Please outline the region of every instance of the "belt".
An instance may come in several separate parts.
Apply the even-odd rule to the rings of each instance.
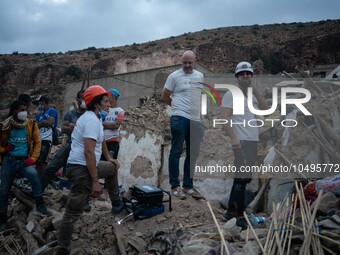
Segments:
[[[27,159],[27,156],[19,156],[11,155],[7,155],[5,156],[13,159],[16,160],[22,160]]]
[[[112,138],[108,140],[106,140],[106,143],[113,142],[120,142],[120,138],[119,137],[115,137],[113,138]]]

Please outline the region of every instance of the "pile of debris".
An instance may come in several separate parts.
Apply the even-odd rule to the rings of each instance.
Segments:
[[[165,208],[165,212],[148,219],[128,221],[122,225],[117,224],[128,212],[117,215],[110,214],[111,205],[106,193],[98,200],[91,201],[92,211],[83,214],[76,224],[72,242],[73,254],[120,254],[124,255],[168,253],[175,254],[295,254],[338,254],[340,250],[340,176],[335,174],[340,169],[335,167],[332,175],[329,166],[339,164],[340,134],[340,125],[339,110],[340,92],[327,89],[328,93],[321,93],[316,89],[313,97],[306,106],[313,116],[303,116],[293,110],[287,118],[296,120],[298,124],[293,128],[286,128],[278,125],[271,130],[268,143],[262,144],[263,164],[303,166],[303,169],[282,176],[269,174],[261,177],[267,178],[244,217],[224,221],[224,208],[216,201],[207,202],[190,197],[185,200],[173,199],[172,212]],[[51,217],[43,218],[35,212],[33,200],[17,188],[13,187],[11,196],[9,228],[0,234],[0,254],[49,254],[40,251],[55,246],[62,217],[69,191],[65,189],[57,190],[49,186],[47,190],[46,203],[53,213]],[[145,136],[145,132],[158,133],[170,141],[170,131],[169,118],[166,112],[166,105],[160,103],[154,98],[146,99],[141,106],[127,109],[122,131],[135,134],[137,140]],[[211,159],[220,159],[223,165],[233,164],[232,150],[227,146],[229,139],[221,129],[209,129],[209,124],[204,120],[206,128],[198,164],[205,165],[213,164]],[[275,189],[271,185],[275,179],[290,179],[291,188],[284,198],[271,204],[265,197]],[[326,173],[310,169],[312,165],[316,166],[326,164]],[[269,211],[261,204],[264,200],[268,203]],[[269,186],[271,192],[265,192]]]
[[[131,133],[135,134],[137,141],[140,138],[145,136],[146,131],[152,132],[158,134],[162,134],[165,138],[170,139],[170,130],[169,117],[166,113],[167,106],[163,103],[158,102],[155,98],[145,98],[140,106],[128,108],[125,112],[125,116],[124,121],[122,124],[122,130],[126,131],[127,133]]]

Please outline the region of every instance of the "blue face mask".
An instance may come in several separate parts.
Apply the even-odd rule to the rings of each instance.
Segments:
[[[104,121],[105,121],[105,119],[108,114],[109,113],[103,110],[101,110],[99,114],[101,119]]]
[[[39,111],[44,111],[44,109],[45,109],[43,105],[39,105],[38,108]]]

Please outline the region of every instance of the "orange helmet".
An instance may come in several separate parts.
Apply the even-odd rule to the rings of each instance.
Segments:
[[[84,100],[87,106],[88,105],[89,105],[94,98],[100,95],[108,95],[112,93],[106,91],[104,88],[99,85],[94,85],[89,87],[84,91],[83,97],[84,95]]]

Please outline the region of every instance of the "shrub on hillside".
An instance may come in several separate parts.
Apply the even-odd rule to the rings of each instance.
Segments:
[[[82,74],[82,72],[80,68],[73,65],[69,66],[65,71],[65,75],[68,75],[73,76],[78,79],[80,79]]]

